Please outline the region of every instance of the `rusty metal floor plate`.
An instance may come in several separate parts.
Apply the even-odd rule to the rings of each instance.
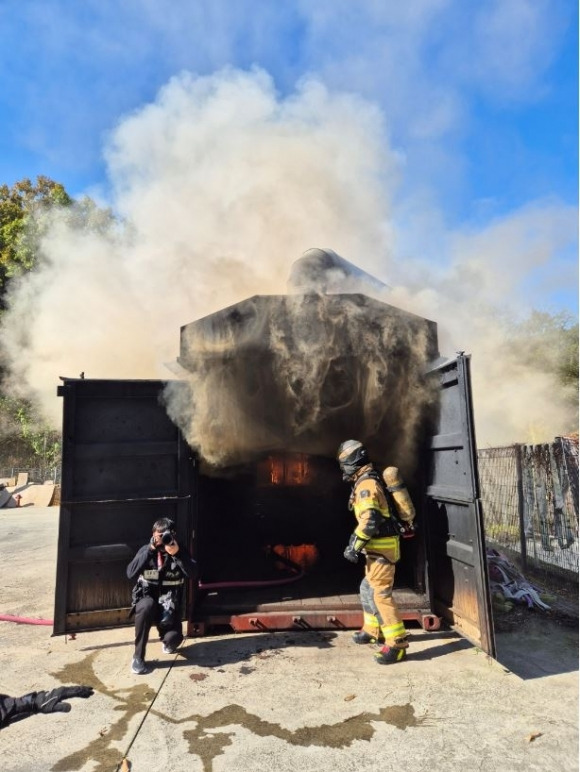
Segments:
[[[300,629],[358,629],[362,623],[362,613],[357,587],[347,587],[345,581],[316,581],[312,578],[282,587],[242,588],[221,589],[200,594],[196,601],[188,630],[188,635],[203,635],[212,628],[227,626],[237,632]],[[437,629],[440,620],[430,613],[426,595],[407,588],[402,588],[394,590],[394,595],[404,620],[413,620],[430,630]]]

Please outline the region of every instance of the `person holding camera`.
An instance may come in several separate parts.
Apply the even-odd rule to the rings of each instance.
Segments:
[[[138,579],[132,593],[131,615],[135,614],[135,650],[131,665],[131,672],[141,675],[150,671],[145,663],[145,653],[151,627],[156,624],[163,647],[163,653],[173,654],[183,640],[181,614],[183,594],[186,579],[193,577],[196,565],[188,551],[177,543],[174,522],[168,518],[160,518],[153,524],[151,542],[141,547],[127,568],[127,575],[130,580]]]

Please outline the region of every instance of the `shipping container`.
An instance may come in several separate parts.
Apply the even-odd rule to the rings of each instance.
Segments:
[[[364,441],[378,466],[397,465],[406,479],[417,513],[418,535],[403,543],[394,593],[404,619],[433,631],[448,623],[492,656],[494,647],[478,481],[468,356],[461,353],[446,359],[438,353],[436,324],[362,294],[308,295],[255,296],[182,327],[178,363],[184,377],[176,380],[105,380],[65,378],[57,393],[63,398],[63,459],[54,626],[56,635],[130,624],[131,585],[124,571],[138,548],[149,540],[152,522],[165,515],[176,522],[178,540],[192,550],[200,574],[189,586],[183,614],[189,636],[221,631],[260,631],[359,628],[362,618],[358,592],[363,566],[347,563],[342,554],[355,523],[347,507],[349,486],[342,482],[336,458],[337,444],[352,437]],[[187,420],[176,412],[189,404]]]

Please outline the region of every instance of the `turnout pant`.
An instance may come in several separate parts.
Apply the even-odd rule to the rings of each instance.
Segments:
[[[381,630],[382,620],[378,611],[374,598],[374,593],[365,575],[360,585],[360,597],[363,613],[363,630],[374,637],[378,640]]]
[[[180,620],[174,622],[168,627],[160,628],[159,623],[161,609],[157,600],[151,597],[143,597],[137,603],[135,609],[135,656],[144,659],[150,631],[151,627],[155,624],[162,642],[172,648],[176,648],[183,641],[182,624]]]
[[[363,629],[375,637],[377,633],[377,626],[379,626],[385,641],[387,645],[402,648],[407,646],[405,641],[407,634],[396,604],[392,596],[395,574],[395,564],[383,555],[366,554],[365,576],[361,589],[366,581],[372,592],[372,600],[376,609],[374,615],[376,622],[372,621],[373,611],[373,605],[368,604],[369,612],[368,617],[363,604],[363,613],[365,613],[365,622]]]

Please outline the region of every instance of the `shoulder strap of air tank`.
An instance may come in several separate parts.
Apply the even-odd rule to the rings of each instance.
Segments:
[[[373,469],[372,471],[366,472],[357,479],[357,483],[369,479],[373,479],[379,483],[383,488],[385,487],[383,481],[377,471]]]
[[[397,521],[399,520],[396,506],[392,494],[392,490],[397,490],[400,486],[396,486],[393,488],[389,488],[385,483],[383,479],[375,469],[372,470],[363,474],[357,481],[358,482],[368,479],[373,479],[378,482],[384,493],[387,502],[390,518]]]
[[[391,515],[395,514],[396,510],[394,506],[390,492],[380,474],[374,469],[370,471],[366,472],[358,478],[357,483],[369,479],[373,479],[378,483],[384,494],[388,505],[389,511]]]

